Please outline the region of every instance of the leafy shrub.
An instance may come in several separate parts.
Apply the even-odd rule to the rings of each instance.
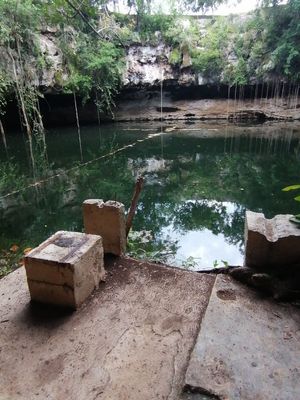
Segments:
[[[182,55],[181,51],[177,48],[173,48],[169,56],[169,60],[168,60],[171,65],[176,65],[180,64],[182,56]]]
[[[218,49],[206,49],[204,50],[200,49],[196,49],[192,51],[192,66],[195,72],[200,72],[204,75],[209,77],[217,75],[221,73],[223,65],[223,61],[221,53]]]
[[[100,98],[97,106],[104,111],[110,111],[114,103],[114,97],[118,91],[121,81],[121,77],[124,65],[123,60],[123,51],[113,43],[96,38],[93,40],[90,36],[83,34],[77,34],[72,37],[66,36],[62,36],[61,41],[61,48],[65,57],[69,75],[68,80],[63,85],[65,91],[78,93],[85,101],[90,98],[94,94],[99,94]]]
[[[10,160],[11,161],[5,161],[0,163],[0,194],[1,196],[6,195],[8,191],[12,190],[16,190],[21,187],[23,187],[26,182],[25,178],[22,174],[19,167]]]
[[[190,50],[196,47],[199,41],[200,37],[199,25],[194,19],[187,17],[175,17],[173,22],[164,33],[163,36],[166,43],[174,47],[178,47],[182,50]]]
[[[291,185],[286,187],[282,189],[282,191],[287,192],[296,190],[299,191],[300,189],[300,184],[294,184],[296,185]],[[292,221],[298,224],[300,224],[300,214],[296,214],[298,215],[294,215],[293,219],[292,217],[291,219]],[[296,200],[298,202],[300,202],[300,196],[299,194],[293,199]]]
[[[195,71],[201,73],[207,77],[220,77],[221,74],[226,64],[226,51],[229,40],[228,30],[229,32],[229,26],[224,18],[218,18],[208,26],[206,32],[202,34],[197,48],[195,48],[191,51],[192,67]]]

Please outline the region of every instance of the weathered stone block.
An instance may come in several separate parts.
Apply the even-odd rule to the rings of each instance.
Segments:
[[[104,253],[110,253],[118,256],[124,253],[126,249],[126,230],[125,209],[123,204],[115,201],[110,201],[104,202],[103,200],[89,199],[83,202],[83,207],[84,227],[86,233],[100,235],[103,240]]]
[[[28,283],[31,299],[41,302],[70,307],[76,309],[91,293],[105,277],[102,240],[100,236],[74,232],[59,231],[30,252],[25,258],[25,265]]]
[[[282,267],[300,263],[300,230],[296,224],[292,223],[289,219],[292,215],[277,215],[272,219],[266,219],[264,214],[247,211],[245,225],[245,265],[249,267]]]

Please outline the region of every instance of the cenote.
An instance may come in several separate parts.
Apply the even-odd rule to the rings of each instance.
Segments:
[[[82,155],[79,146],[77,129],[71,128],[57,128],[48,131],[46,136],[48,160],[48,166],[43,165],[36,177],[32,177],[24,136],[18,133],[8,135],[9,155],[1,149],[0,214],[1,231],[0,248],[5,250],[16,244],[22,248],[35,246],[58,230],[83,231],[81,204],[87,198],[111,199],[121,201],[129,208],[136,178],[141,174],[145,181],[134,222],[129,245],[129,254],[196,270],[228,265],[242,265],[243,258],[244,213],[246,209],[264,213],[268,217],[283,213],[297,213],[297,204],[291,195],[280,190],[285,186],[298,182],[300,165],[300,131],[292,124],[279,123],[245,126],[203,123],[161,126],[157,124],[118,123],[81,128]]]

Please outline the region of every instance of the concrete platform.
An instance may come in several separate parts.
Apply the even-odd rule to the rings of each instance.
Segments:
[[[293,400],[300,399],[300,313],[298,309],[290,305],[278,304],[272,301],[260,298],[258,294],[245,286],[232,280],[229,276],[219,275],[216,280],[205,316],[202,322],[200,332],[186,373],[185,386],[199,393],[211,394],[213,398],[235,400]],[[196,395],[189,397],[197,399]]]
[[[18,400],[46,399],[55,400],[65,399],[80,400],[111,399],[116,400],[179,399],[190,354],[193,348],[208,301],[215,278],[207,274],[199,274],[135,261],[126,258],[122,258],[105,265],[108,272],[106,281],[77,312],[70,313],[50,307],[31,304],[24,269],[19,269],[0,281],[0,399]]]

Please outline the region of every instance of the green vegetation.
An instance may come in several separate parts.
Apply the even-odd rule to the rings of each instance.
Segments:
[[[15,244],[11,246],[6,250],[4,249],[0,250],[0,279],[6,275],[19,267],[23,265],[23,257],[29,249],[23,246],[19,246]]]
[[[158,238],[155,240],[153,236],[151,231],[130,231],[128,238],[127,247],[127,254],[132,257],[139,259],[143,259],[150,262],[169,263],[175,255],[178,249],[177,241],[171,240],[169,237],[164,239]]]
[[[211,78],[218,82],[233,85],[245,85],[254,81],[258,82],[269,81],[277,78],[292,82],[300,82],[300,52],[299,48],[300,38],[299,20],[300,16],[300,0],[291,0],[285,5],[274,5],[270,7],[257,9],[254,13],[246,17],[216,17],[207,22],[203,26],[193,18],[181,17],[174,15],[174,21],[162,34],[163,39],[173,47],[170,59],[171,64],[179,64],[181,60],[179,53],[188,53],[191,59],[192,69],[206,78]]]
[[[176,66],[174,65],[179,65],[181,63],[182,55],[179,49],[178,48],[174,48],[170,53],[169,60],[168,60],[171,65]]]
[[[0,65],[0,71],[2,94],[8,95],[8,91],[12,90],[18,103],[19,115],[22,125],[27,136],[31,163],[34,177],[43,170],[47,162],[46,147],[42,117],[39,110],[39,99],[40,95],[37,85],[32,84],[35,78],[34,73],[38,76],[41,68],[43,56],[39,44],[39,7],[34,4],[31,0],[18,1],[12,0],[4,0],[1,4],[0,12],[1,16],[0,39],[0,44],[3,54]],[[5,134],[1,123],[2,136],[4,145],[6,146]],[[3,105],[6,101],[6,97],[0,101],[3,115]],[[36,161],[35,152],[41,161],[38,165]],[[36,68],[34,72],[32,69],[34,63]]]
[[[229,32],[231,28],[227,19],[223,17],[218,17],[212,24],[208,26],[206,32],[201,38],[198,47],[192,50],[191,54],[193,67],[196,72],[201,72],[206,77],[221,77],[226,65],[227,60],[227,56],[226,52],[229,45]]]
[[[275,2],[265,3],[251,15],[246,18],[234,17],[217,17],[201,21],[191,17],[184,17],[170,5],[171,15],[164,15],[161,10],[155,10],[153,1],[147,0],[128,0],[128,6],[136,15],[124,15],[108,11],[106,0],[83,1],[71,0],[3,0],[0,5],[0,13],[2,17],[0,31],[0,46],[5,53],[0,62],[0,129],[4,144],[5,140],[1,119],[10,92],[14,92],[19,104],[20,116],[29,139],[34,167],[34,150],[44,153],[44,139],[34,142],[36,137],[42,137],[43,128],[38,106],[40,95],[35,82],[42,77],[42,72],[51,66],[51,62],[39,42],[39,31],[46,26],[54,26],[58,28],[54,34],[55,41],[59,46],[63,56],[63,71],[57,71],[55,77],[57,86],[64,92],[75,94],[85,101],[89,99],[94,100],[99,112],[112,112],[115,97],[120,87],[126,46],[132,43],[150,43],[156,45],[161,39],[172,47],[169,60],[174,67],[191,67],[193,71],[217,82],[242,85],[255,81],[269,80],[278,77],[294,82],[299,81],[300,75],[300,53],[298,44],[300,40],[299,18],[300,14],[300,0],[289,0],[286,5],[279,5]],[[207,8],[220,4],[220,0],[193,1],[187,0],[182,2],[185,12]],[[8,65],[13,66],[11,73],[7,73]]]
[[[289,0],[286,5],[274,5],[271,7],[259,9],[249,18],[246,24],[241,24],[237,26],[237,32],[240,33],[235,40],[235,50],[238,60],[236,72],[244,82],[248,83],[251,76],[258,81],[268,80],[277,77],[281,77],[291,82],[299,82],[300,76],[300,54],[299,50],[300,34],[299,22],[300,10],[300,0]]]
[[[72,42],[70,43],[61,41],[61,48],[63,49],[68,71],[68,79],[62,85],[65,92],[77,93],[85,102],[93,96],[99,111],[112,112],[112,107],[114,104],[114,98],[118,91],[123,67],[122,57],[124,52],[113,43],[99,39],[95,40],[91,40],[88,35],[80,34],[76,39],[72,38]],[[72,49],[71,43],[76,43]]]
[[[0,195],[3,195],[9,192],[9,191],[16,190],[22,187],[26,184],[27,180],[23,175],[21,171],[19,166],[11,160],[3,162],[0,163]]]
[[[300,27],[299,23],[300,17],[300,0],[289,0],[286,5],[278,6],[276,2],[272,3],[272,7],[257,12],[257,18],[265,23],[265,35],[262,45],[265,51],[270,53],[270,58],[273,64],[273,71],[278,74],[283,75],[294,81],[300,80],[300,52],[299,48],[300,38]]]
[[[136,14],[124,15],[107,10],[107,0],[1,0],[0,5],[0,134],[8,161],[0,163],[0,191],[3,195],[34,182],[56,173],[49,163],[43,121],[39,106],[43,94],[41,88],[45,71],[51,70],[51,61],[41,41],[41,32],[51,32],[52,39],[62,56],[62,66],[55,73],[55,90],[73,95],[79,138],[81,144],[77,100],[95,102],[100,122],[100,113],[112,114],[115,99],[121,86],[121,78],[124,70],[126,49],[132,44],[156,44],[163,42],[170,46],[169,61],[174,69],[187,68],[209,80],[234,86],[275,81],[300,84],[300,0],[288,0],[284,6],[274,1],[265,1],[259,9],[246,17],[217,17],[199,20],[171,8],[171,15],[164,15],[161,10],[155,10],[152,0],[128,0],[128,5]],[[143,203],[140,217],[140,226],[150,228],[154,235],[155,248],[137,238],[130,238],[129,247],[132,255],[157,260],[176,251],[176,242],[167,241],[159,236],[159,226],[169,222],[180,232],[206,228],[217,234],[221,233],[233,244],[241,243],[244,206],[259,209],[258,205],[267,202],[273,189],[267,185],[271,179],[274,188],[283,165],[277,170],[262,158],[258,164],[260,175],[256,177],[252,162],[240,155],[211,160],[205,158],[200,170],[194,162],[175,160],[162,189],[170,195],[168,201],[163,201],[160,186],[148,188],[149,203]],[[62,223],[68,228],[81,229],[76,210],[67,217],[56,211],[64,208],[72,189],[67,192],[63,176],[60,181],[52,181],[46,189],[35,187],[18,197],[26,212],[17,215],[23,238],[37,238],[20,246],[17,252],[13,246],[15,229],[7,226],[6,217],[2,225],[11,235],[5,251],[0,254],[0,276],[9,269],[8,264],[16,266],[25,246],[34,246],[53,228]],[[125,157],[120,168],[113,160],[100,165],[102,174],[99,178],[99,164],[68,175],[68,185],[84,189],[85,196],[95,197],[95,181],[100,182],[96,189],[108,197],[128,202],[131,194],[129,188],[133,180]],[[29,155],[31,173],[24,175],[23,168],[9,158],[5,131],[2,122],[9,100],[16,100],[27,146],[22,155]],[[185,11],[202,9],[219,4],[223,0],[184,0]],[[230,221],[224,207],[220,202],[228,199],[244,205],[237,209]],[[1,207],[8,212],[19,212],[11,200],[3,197]],[[261,197],[255,206],[243,191],[245,187],[251,192],[259,192]],[[51,213],[57,215],[57,221],[51,217],[45,222],[45,205],[52,203]],[[179,191],[173,188],[184,179],[186,185]],[[186,261],[186,267],[192,267],[196,261],[191,258]],[[37,214],[33,214],[30,205],[37,203]],[[154,205],[158,197],[162,200],[158,209]],[[112,172],[116,173],[113,180],[106,179]]]
[[[5,133],[2,122],[2,116],[5,115],[5,112],[7,104],[7,99],[9,95],[11,84],[11,82],[9,76],[7,76],[7,73],[1,70],[0,71],[0,131],[4,148],[7,153],[7,145]]]
[[[285,192],[293,191],[295,190],[299,191],[300,189],[300,184],[294,184],[296,185],[291,185],[286,187],[282,189]],[[300,224],[300,214],[297,214],[292,217],[294,218],[291,218],[292,221],[298,224]],[[293,198],[298,202],[300,202],[300,194]]]

